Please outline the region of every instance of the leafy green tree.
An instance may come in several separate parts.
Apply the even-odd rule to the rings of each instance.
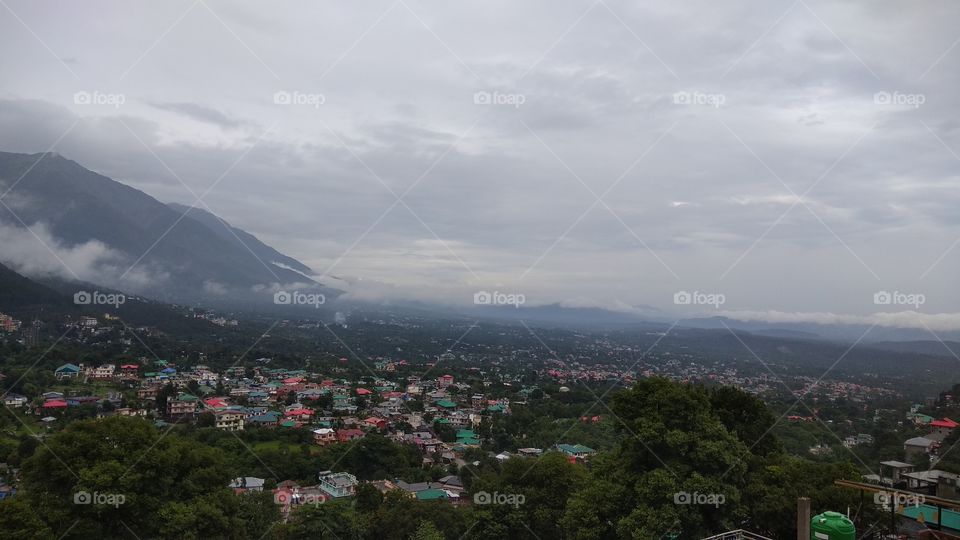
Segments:
[[[357,488],[355,498],[355,507],[359,512],[366,513],[375,512],[379,507],[383,500],[383,494],[373,484],[367,483],[361,483]]]
[[[410,540],[444,540],[444,536],[431,521],[422,521],[420,525],[414,533],[410,536]]]
[[[714,413],[727,429],[750,448],[751,453],[761,456],[765,456],[775,452],[782,452],[782,447],[776,438],[769,434],[769,430],[776,424],[776,419],[764,403],[756,397],[738,388],[727,386],[723,386],[711,390],[709,394],[710,404]]]
[[[294,510],[290,523],[279,528],[277,537],[287,540],[310,539],[326,539],[343,540],[359,538],[364,534],[364,522],[352,507],[348,501],[333,501],[322,504],[308,506]]]
[[[577,492],[568,500],[564,514],[560,521],[561,529],[567,532],[567,537],[576,540],[599,540],[616,537],[616,524],[620,517],[626,515],[630,510],[625,503],[628,499],[626,487],[610,481],[601,479],[594,479],[582,489]]]
[[[617,523],[620,536],[657,538],[680,525],[683,534],[691,537],[734,528],[747,514],[740,498],[751,456],[746,444],[729,431],[713,409],[707,395],[702,389],[657,378],[639,381],[631,389],[614,395],[611,409],[620,422],[619,429],[627,435],[613,452],[610,460],[604,463],[606,478],[616,478],[626,486],[631,512]],[[692,498],[696,493],[723,504],[676,504]]]
[[[405,539],[415,534],[424,521],[431,521],[443,535],[449,538],[460,538],[469,530],[471,518],[468,510],[456,508],[446,501],[419,501],[402,492],[393,491],[386,494],[377,512],[370,516],[369,538],[390,538]]]
[[[231,477],[220,453],[210,447],[172,433],[163,435],[147,420],[121,417],[76,422],[52,437],[24,462],[22,473],[23,497],[48,527],[64,538],[126,537],[132,529],[139,537],[159,537],[173,535],[180,537],[245,538],[246,533],[254,536],[278,516],[271,498],[249,499],[236,496],[226,487]]]
[[[814,514],[829,510],[844,511],[848,508],[853,509],[861,531],[873,526],[886,527],[887,520],[873,503],[873,497],[861,498],[861,494],[857,491],[835,486],[833,481],[838,479],[861,480],[862,475],[852,463],[818,463],[794,457],[784,457],[770,463],[751,479],[743,495],[751,510],[748,526],[752,531],[776,538],[788,538],[794,535],[797,498],[802,496],[811,497],[811,507]]]
[[[216,423],[216,419],[215,415],[211,412],[206,412],[206,411],[199,414],[197,418],[196,427],[199,428],[205,428],[214,427]]]
[[[486,472],[472,482],[471,491],[476,500],[488,502],[475,506],[475,512],[478,521],[469,534],[475,538],[508,537],[512,538],[561,537],[564,532],[560,526],[568,499],[587,483],[587,473],[583,466],[571,463],[559,452],[550,452],[536,459],[513,458],[504,463],[500,474]]]
[[[0,502],[0,540],[52,540],[56,538],[52,531],[40,518],[23,497],[17,496]]]

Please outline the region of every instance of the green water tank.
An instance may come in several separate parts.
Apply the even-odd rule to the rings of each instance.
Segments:
[[[811,523],[811,540],[855,540],[856,536],[856,529],[854,523],[848,518],[839,512],[827,511],[812,518]]]

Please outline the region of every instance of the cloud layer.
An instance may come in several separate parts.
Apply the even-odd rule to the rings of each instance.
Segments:
[[[12,0],[10,7],[19,16],[0,19],[0,41],[6,51],[0,69],[18,75],[0,82],[0,151],[43,152],[52,146],[68,157],[163,200],[192,204],[198,195],[218,215],[315,268],[321,275],[374,284],[350,292],[364,298],[417,298],[467,303],[476,289],[520,290],[531,303],[559,302],[627,309],[641,304],[688,314],[697,306],[675,306],[672,297],[679,290],[723,293],[728,311],[873,315],[877,290],[925,293],[924,313],[957,312],[959,175],[960,52],[953,23],[960,7],[946,0],[926,9],[903,9],[902,3],[758,2],[644,5],[623,1],[562,5],[548,1],[463,3],[373,2],[356,5],[293,4],[280,9],[245,2],[171,2],[149,8],[117,3],[65,4],[59,17],[49,17],[44,5]]]

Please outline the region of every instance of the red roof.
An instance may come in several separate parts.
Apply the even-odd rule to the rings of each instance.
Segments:
[[[121,369],[139,369],[139,365],[135,364],[126,364],[121,366]]]
[[[296,409],[286,412],[286,415],[290,416],[309,415],[315,414],[313,410],[303,408],[301,409]]]
[[[357,438],[361,438],[366,435],[362,430],[356,429],[342,429],[336,431],[336,435],[337,439],[341,441],[345,441]]]
[[[357,388],[355,392],[359,395],[368,395],[373,393],[369,390],[364,388]]]
[[[67,407],[67,402],[63,400],[51,400],[44,403],[43,406],[45,408],[63,408]]]
[[[944,418],[940,420],[935,420],[930,423],[931,426],[936,427],[941,427],[953,429],[958,427],[960,424],[948,418]]]

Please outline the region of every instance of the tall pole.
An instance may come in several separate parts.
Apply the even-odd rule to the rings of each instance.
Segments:
[[[811,500],[807,497],[800,497],[797,501],[797,540],[810,540],[811,512]]]

